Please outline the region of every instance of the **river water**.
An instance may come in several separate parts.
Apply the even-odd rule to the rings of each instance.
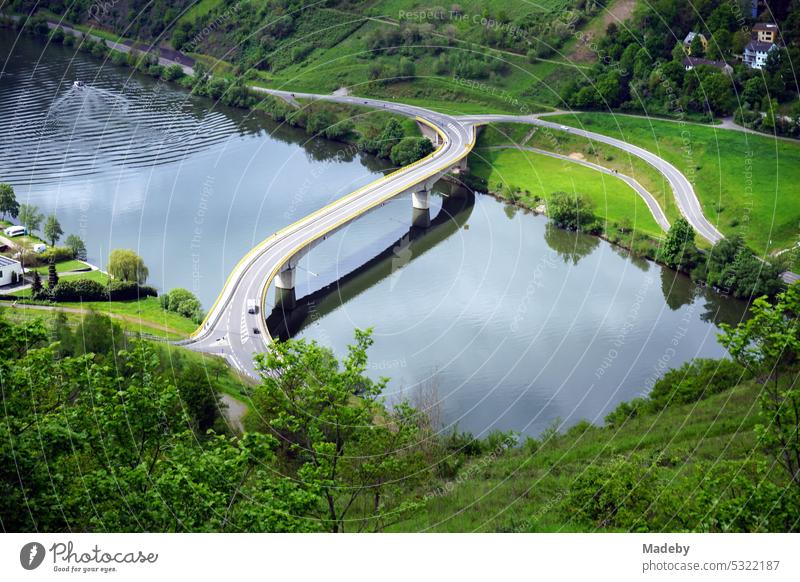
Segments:
[[[597,423],[620,402],[646,393],[663,371],[695,357],[721,357],[725,352],[716,339],[719,322],[737,322],[745,305],[695,287],[689,280],[648,261],[635,259],[604,241],[555,229],[545,219],[442,182],[432,200],[430,229],[410,229],[411,207],[408,198],[399,197],[329,238],[303,259],[298,270],[298,296],[309,296],[289,319],[295,335],[319,341],[343,356],[356,327],[374,327],[370,375],[391,377],[385,394],[389,403],[407,397],[439,419],[444,429],[468,430],[480,436],[497,428],[535,435],[559,419],[566,426],[585,418]],[[379,176],[387,164],[370,157],[349,155],[344,145],[320,140],[239,111],[222,108],[176,88],[78,54],[0,29],[0,181],[13,183],[19,200],[57,214],[66,232],[83,236],[91,260],[102,265],[111,248],[134,248],[150,267],[150,283],[164,290],[179,286],[193,290],[208,307],[239,258],[264,237]],[[75,79],[86,81],[87,88],[72,87]]]

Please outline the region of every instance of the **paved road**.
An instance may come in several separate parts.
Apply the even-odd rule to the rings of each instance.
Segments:
[[[445,115],[406,105],[345,96],[324,96],[268,90],[261,90],[272,95],[321,99],[372,106],[415,117],[438,129],[442,138],[440,147],[429,157],[380,179],[329,205],[267,238],[243,258],[235,268],[201,327],[191,339],[183,344],[192,350],[221,355],[239,371],[253,377],[257,377],[253,362],[253,355],[264,351],[270,339],[262,313],[248,314],[248,303],[254,301],[263,307],[267,289],[282,267],[297,257],[304,249],[393,197],[425,183],[430,185],[469,153],[475,143],[475,126],[468,122],[463,123]]]
[[[639,183],[634,178],[591,162],[584,160],[570,157],[534,147],[520,146],[508,145],[510,146],[495,146],[487,149],[514,149],[528,151],[588,167],[592,169],[620,179],[625,182],[643,199],[655,220],[664,231],[668,230],[670,225],[668,220],[655,198]]]
[[[539,114],[526,116],[496,115],[465,116],[458,119],[464,122],[478,123],[503,122],[528,123],[555,130],[563,131],[616,147],[640,158],[658,170],[668,181],[673,191],[679,210],[694,228],[699,235],[714,244],[724,237],[704,215],[699,201],[690,182],[680,171],[667,161],[642,148],[614,138],[582,129],[569,127],[541,119]]]

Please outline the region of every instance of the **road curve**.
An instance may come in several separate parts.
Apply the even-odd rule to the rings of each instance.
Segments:
[[[669,230],[670,225],[666,216],[654,196],[638,182],[634,178],[586,160],[574,158],[564,155],[533,147],[508,145],[502,145],[500,146],[493,146],[486,149],[513,149],[523,151],[528,151],[539,154],[584,166],[608,175],[618,178],[628,184],[642,199],[646,204],[652,216],[659,226],[665,231]]]
[[[468,155],[475,143],[476,131],[474,125],[468,122],[460,122],[449,116],[406,105],[344,96],[319,96],[296,93],[287,93],[292,97],[323,99],[381,108],[416,118],[437,131],[442,143],[431,155],[382,178],[336,201],[270,236],[249,252],[233,270],[217,300],[199,329],[183,345],[192,350],[222,355],[240,372],[257,377],[252,357],[257,353],[263,352],[271,339],[262,314],[248,314],[248,302],[254,301],[263,308],[267,290],[281,268],[309,246],[390,199],[422,184],[433,182]],[[287,92],[263,91],[281,96]]]
[[[668,181],[673,191],[679,210],[699,235],[713,244],[724,238],[714,225],[704,216],[700,203],[689,180],[674,166],[665,160],[642,148],[614,138],[582,129],[562,125],[542,120],[538,114],[525,116],[501,115],[483,115],[459,117],[459,121],[476,124],[495,122],[527,123],[550,129],[566,132],[616,147],[642,159],[661,173]]]

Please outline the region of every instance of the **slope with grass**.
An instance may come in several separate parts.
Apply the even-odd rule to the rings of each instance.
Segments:
[[[594,212],[605,224],[607,231],[611,225],[627,224],[635,232],[659,239],[663,232],[638,194],[620,179],[587,167],[532,152],[512,149],[479,149],[471,159],[471,170],[477,176],[486,180],[490,191],[509,197],[508,193],[525,206],[535,208],[542,199],[546,200],[553,192],[562,191],[572,194],[584,194],[594,202]]]
[[[776,468],[758,481],[758,465],[769,460],[756,443],[757,403],[758,385],[748,382],[698,402],[671,406],[659,412],[631,419],[620,427],[594,427],[582,422],[559,436],[552,431],[522,446],[492,456],[478,457],[461,469],[461,476],[432,485],[429,490],[417,492],[426,506],[395,529],[405,531],[489,531],[518,532],[577,531],[628,531],[632,525],[620,525],[625,511],[640,511],[640,521],[628,514],[634,529],[641,531],[660,530],[720,531],[732,516],[722,515],[728,504],[736,505],[743,477],[760,486],[784,478]],[[770,515],[740,516],[754,523],[734,524],[731,530],[756,528],[758,519],[768,520]],[[593,510],[611,515],[610,519],[594,521],[585,516]],[[609,503],[603,508],[576,505],[580,500],[590,504],[595,494],[599,503]]]
[[[484,128],[478,140],[477,147],[520,146],[537,148],[558,154],[582,159],[629,176],[636,180],[655,198],[663,212],[671,223],[681,216],[674,199],[669,184],[661,173],[643,160],[624,151],[609,145],[592,141],[577,135],[562,131],[522,124],[508,123],[495,123]]]
[[[621,139],[657,154],[676,166],[693,184],[705,215],[726,236],[740,234],[756,252],[769,254],[796,244],[800,230],[800,198],[795,194],[800,178],[800,143],[693,124],[593,113],[548,116],[548,120],[586,129]]]

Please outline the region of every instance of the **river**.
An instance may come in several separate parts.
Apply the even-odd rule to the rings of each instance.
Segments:
[[[745,305],[696,287],[688,279],[651,262],[638,259],[597,238],[568,233],[552,227],[546,219],[442,182],[432,200],[432,228],[410,231],[411,207],[408,198],[399,197],[329,238],[300,261],[297,296],[312,295],[291,318],[294,335],[323,343],[343,355],[356,327],[374,327],[375,344],[370,351],[370,375],[391,377],[385,395],[389,403],[405,398],[429,410],[446,430],[468,430],[479,436],[500,428],[534,436],[557,420],[567,426],[584,418],[598,423],[617,403],[645,394],[664,371],[696,357],[719,357],[725,354],[716,337],[719,323],[738,321]],[[369,156],[349,155],[344,145],[317,139],[244,112],[221,107],[176,88],[61,47],[44,47],[44,43],[0,29],[0,136],[0,180],[14,184],[18,200],[57,214],[66,232],[79,234],[87,243],[90,259],[102,266],[110,248],[134,248],[150,267],[150,283],[162,290],[183,286],[195,292],[208,308],[237,260],[259,241],[284,226],[379,176],[388,164]],[[89,85],[83,89],[72,86],[78,78]]]

